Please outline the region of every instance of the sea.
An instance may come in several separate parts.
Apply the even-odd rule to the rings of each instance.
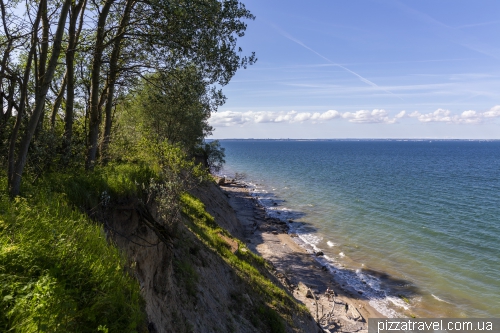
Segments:
[[[288,223],[291,232],[299,234],[297,241],[311,253],[323,251],[325,256],[316,257],[345,288],[368,300],[380,313],[388,317],[463,318],[489,318],[500,317],[500,141],[430,140],[220,140],[226,155],[226,164],[220,173],[248,184],[250,190],[271,216],[277,217]]]

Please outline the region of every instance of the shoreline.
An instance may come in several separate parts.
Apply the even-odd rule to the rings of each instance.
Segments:
[[[498,261],[498,205],[494,205],[497,194],[487,195],[498,183],[491,175],[488,166],[498,151],[497,145],[461,144],[444,143],[431,147],[424,143],[376,143],[268,142],[224,142],[227,153],[227,162],[218,175],[247,185],[251,195],[264,207],[268,216],[279,218],[290,226],[290,233],[297,233],[308,251],[323,251],[325,255],[319,260],[331,270],[345,273],[343,280],[373,299],[372,305],[386,317],[449,318],[487,318],[496,316],[499,308]],[[478,158],[478,164],[471,164],[464,160],[465,152]],[[461,187],[450,175],[450,170],[461,177]],[[296,223],[287,223],[291,219]]]
[[[275,269],[275,275],[295,298],[307,306],[311,313],[326,331],[333,332],[337,331],[350,332],[367,331],[367,318],[381,318],[385,317],[370,304],[370,299],[363,295],[362,291],[357,291],[343,283],[342,279],[338,279],[332,271],[317,260],[323,255],[316,256],[312,253],[308,252],[306,248],[298,242],[295,234],[289,232],[289,224],[266,214],[266,210],[251,193],[248,185],[235,181],[227,183],[221,182],[220,186],[228,198],[228,202],[233,208],[244,229],[244,239],[249,249],[271,262]]]

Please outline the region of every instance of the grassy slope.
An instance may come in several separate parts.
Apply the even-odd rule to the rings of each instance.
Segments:
[[[98,170],[92,173],[62,174],[48,175],[33,185],[24,187],[23,195],[11,202],[3,192],[0,201],[0,331],[31,332],[136,332],[145,323],[138,283],[126,273],[126,261],[116,248],[108,243],[102,227],[91,220],[82,210],[91,211],[111,195],[133,194],[136,190],[135,181],[148,175],[148,170],[137,167],[121,167]],[[5,189],[5,178],[0,178],[0,187]]]
[[[145,313],[137,281],[130,276],[126,260],[116,247],[108,243],[102,226],[96,223],[100,211],[115,200],[124,197],[140,197],[144,188],[151,178],[156,178],[157,174],[148,168],[137,165],[118,165],[98,169],[89,173],[83,171],[72,174],[54,173],[37,180],[34,185],[24,185],[22,196],[11,202],[3,192],[0,198],[0,331],[27,332],[132,332],[145,331]],[[307,314],[305,307],[299,306],[291,296],[272,283],[264,260],[246,249],[243,244],[217,225],[199,200],[186,193],[181,198],[186,225],[201,241],[235,270],[240,278],[254,291],[260,301],[255,303],[254,313],[265,326],[264,331],[285,332],[285,326],[292,325],[292,315],[298,313]],[[196,279],[190,279],[193,275],[188,266],[178,261],[177,266],[185,273],[186,293],[196,288]],[[6,180],[0,176],[0,188],[5,188]],[[230,248],[236,244],[237,250]]]
[[[267,277],[269,269],[264,259],[248,250],[241,241],[233,237],[225,230],[218,226],[214,219],[205,209],[204,205],[201,201],[189,194],[183,194],[181,200],[183,207],[183,214],[189,219],[188,227],[205,245],[212,249],[227,263],[231,266],[242,280],[253,289],[254,293],[259,296],[261,302],[255,305],[255,312],[261,321],[267,324],[269,332],[285,332],[285,323],[293,326],[292,315],[307,315],[308,311],[304,306],[298,304],[293,297],[277,286]]]

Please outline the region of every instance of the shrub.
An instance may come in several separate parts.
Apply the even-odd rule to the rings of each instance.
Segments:
[[[198,150],[198,154],[204,157],[204,161],[209,170],[214,173],[220,171],[225,162],[225,148],[221,147],[219,140],[215,140],[210,142],[204,142]]]

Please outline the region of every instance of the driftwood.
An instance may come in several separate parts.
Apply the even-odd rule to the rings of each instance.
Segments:
[[[316,322],[319,322],[318,304],[318,299],[317,301],[316,296],[309,287],[308,288],[307,286],[308,290],[313,297],[316,307]]]
[[[332,302],[332,306],[329,312],[323,315],[322,316],[320,320],[321,321],[327,320],[333,315],[335,307],[335,295],[334,291],[327,290],[328,300]]]

